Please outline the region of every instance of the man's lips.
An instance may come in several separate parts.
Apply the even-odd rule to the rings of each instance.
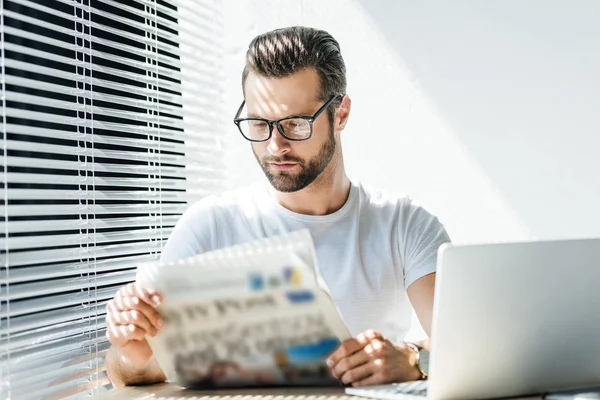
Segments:
[[[288,170],[294,168],[294,167],[299,164],[292,162],[270,162],[269,165],[278,170]]]

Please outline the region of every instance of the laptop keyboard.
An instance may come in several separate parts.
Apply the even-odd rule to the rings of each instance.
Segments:
[[[427,396],[427,391],[428,381],[420,381],[408,382],[404,383],[354,388],[355,387],[349,387],[345,389],[346,394],[378,399],[393,400],[399,400],[422,399]]]

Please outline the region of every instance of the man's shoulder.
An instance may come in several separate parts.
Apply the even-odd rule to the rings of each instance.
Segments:
[[[402,223],[410,223],[434,217],[429,211],[427,207],[406,193],[388,191],[375,187],[357,183],[359,194],[361,201],[365,208],[379,214],[387,214],[392,213],[397,216],[396,221]]]
[[[412,201],[411,197],[407,193],[389,191],[373,186],[372,186],[358,182],[353,184],[357,189],[362,203],[369,206],[373,206],[377,208],[384,206],[401,206],[410,205]]]

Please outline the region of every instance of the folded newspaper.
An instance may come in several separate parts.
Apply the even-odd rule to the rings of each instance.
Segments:
[[[163,263],[156,261],[138,266],[137,281],[143,286],[156,289],[163,295],[163,303],[157,308],[165,319],[165,325],[156,337],[147,338],[158,362],[169,380],[187,387],[220,387],[302,385],[337,385],[324,361],[350,334],[318,271],[313,243],[308,229],[209,252],[174,262]]]

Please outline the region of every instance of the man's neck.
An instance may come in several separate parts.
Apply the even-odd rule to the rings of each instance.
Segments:
[[[296,192],[288,193],[276,191],[273,187],[269,185],[269,193],[279,204],[293,212],[306,215],[327,215],[335,212],[342,208],[346,202],[348,198],[350,190],[350,181],[346,175],[342,164],[341,168],[336,168],[332,165],[330,171],[325,170],[315,181],[305,188]]]

